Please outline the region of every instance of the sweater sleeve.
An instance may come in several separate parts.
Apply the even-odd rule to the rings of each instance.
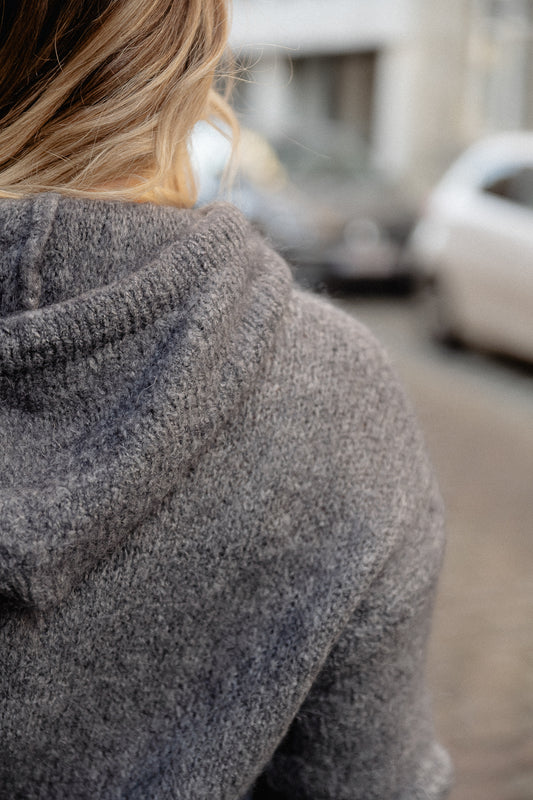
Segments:
[[[442,552],[442,518],[439,500],[434,493],[421,516],[403,531],[398,543],[331,650],[281,744],[254,787],[252,800],[439,800],[447,796],[451,781],[451,768],[447,754],[435,741],[428,694],[424,681],[424,662],[434,596]]]
[[[325,592],[311,599],[319,606],[346,594],[351,600],[338,603],[339,623],[307,683],[308,688],[287,723],[252,791],[251,800],[444,800],[451,785],[451,768],[448,756],[436,741],[424,671],[434,600],[445,545],[442,502],[413,411],[384,351],[367,330],[328,307],[308,298],[302,300],[300,330],[314,331],[316,356],[310,346],[293,357],[307,365],[306,382],[298,382],[297,364],[286,371],[293,376],[294,387],[289,408],[293,416],[304,408],[309,454],[287,436],[294,462],[315,463],[306,476],[318,475],[307,502],[328,509],[327,522],[313,540],[329,572],[317,567]],[[296,351],[304,346],[296,335],[292,339]],[[297,419],[293,429],[302,430]],[[309,374],[316,376],[310,387]],[[305,586],[309,571],[301,580]]]

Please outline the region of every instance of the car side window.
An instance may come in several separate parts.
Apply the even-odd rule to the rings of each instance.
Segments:
[[[497,179],[490,180],[482,186],[482,190],[489,194],[495,195],[501,198],[533,210],[533,166],[521,166],[512,168],[501,172]]]

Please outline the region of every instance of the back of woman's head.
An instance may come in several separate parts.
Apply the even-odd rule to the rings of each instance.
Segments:
[[[191,130],[199,119],[218,119],[233,126],[230,109],[213,88],[216,69],[225,50],[228,33],[228,0],[15,0],[0,0],[0,196],[17,196],[52,190],[72,195],[146,199],[191,206],[196,196],[187,146]]]

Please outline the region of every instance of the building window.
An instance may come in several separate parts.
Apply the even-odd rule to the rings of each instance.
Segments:
[[[353,129],[358,136],[367,142],[371,140],[373,111],[374,89],[377,55],[374,51],[336,55],[325,55],[295,59],[293,63],[293,82],[292,91],[299,117],[304,119],[321,118]]]
[[[533,75],[533,10],[530,0],[474,0],[472,6],[468,69],[468,94],[467,99],[471,132],[473,136],[503,129],[528,127],[531,123],[531,100],[527,91]]]

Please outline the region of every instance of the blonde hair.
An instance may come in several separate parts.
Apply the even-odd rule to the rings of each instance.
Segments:
[[[0,197],[17,197],[45,191],[57,191],[67,195],[155,201],[182,206],[194,205],[196,189],[188,148],[191,131],[198,121],[207,120],[236,134],[238,124],[225,98],[214,89],[218,68],[226,49],[229,25],[227,0],[21,0],[12,20],[5,6],[0,33]]]

